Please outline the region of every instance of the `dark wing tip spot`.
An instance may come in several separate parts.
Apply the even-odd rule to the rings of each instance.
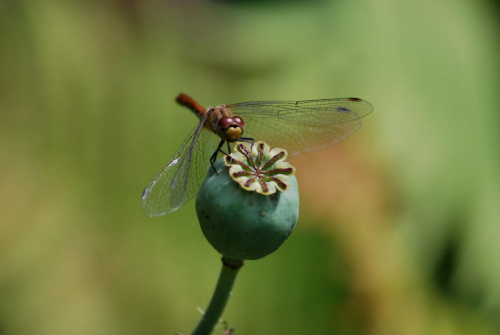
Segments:
[[[344,107],[340,106],[342,107],[337,107],[337,111],[343,113],[348,113],[352,111],[349,108],[345,107]]]

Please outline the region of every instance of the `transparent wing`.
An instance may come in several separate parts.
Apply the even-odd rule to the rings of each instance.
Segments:
[[[151,217],[161,216],[174,211],[180,207],[197,194],[210,166],[210,158],[217,146],[216,145],[220,139],[214,134],[203,127],[204,118],[197,127],[190,133],[177,152],[167,164],[158,172],[145,189],[142,196],[142,207],[145,214]]]
[[[367,101],[356,98],[336,98],[330,99],[299,101],[265,101],[249,102],[227,105],[234,115],[240,116],[245,123],[244,137],[250,137],[256,140],[262,140],[275,147],[285,148],[291,157],[292,156],[331,145],[346,138],[358,130],[362,124],[360,119],[373,111],[373,106]]]

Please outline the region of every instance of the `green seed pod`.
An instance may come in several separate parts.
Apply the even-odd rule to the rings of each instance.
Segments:
[[[257,163],[262,163],[259,176],[265,176],[254,180],[258,188],[267,190],[267,195],[259,193],[251,186],[244,188],[231,177],[222,159],[215,163],[217,174],[210,168],[207,176],[197,196],[196,208],[201,228],[206,238],[214,248],[226,258],[238,260],[252,260],[262,258],[278,249],[292,232],[298,219],[299,211],[299,199],[297,179],[293,175],[295,169],[287,163],[282,162],[286,157],[286,151],[279,149],[283,155],[273,160],[276,156],[276,151],[269,152],[269,147],[261,142],[256,142],[251,154],[257,159]],[[226,163],[243,162],[243,166],[248,168],[248,165],[260,166],[254,163],[246,165],[241,157],[231,154],[231,158],[226,158]],[[252,184],[248,177],[250,173],[242,172],[240,167],[236,172],[231,172],[232,167],[228,170],[234,175],[245,175],[244,182],[247,186]],[[250,153],[244,144],[239,143],[236,147],[241,146],[246,153]],[[277,171],[288,175],[283,178],[282,174],[276,178]],[[260,159],[254,155],[261,153]],[[273,187],[275,193],[269,194]]]

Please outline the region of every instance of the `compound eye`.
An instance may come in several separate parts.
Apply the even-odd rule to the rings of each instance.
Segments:
[[[234,123],[240,127],[242,128],[244,127],[244,123],[243,119],[238,116],[235,116],[232,118]]]
[[[229,127],[233,122],[233,118],[229,117],[221,117],[218,121],[218,127],[225,129]]]

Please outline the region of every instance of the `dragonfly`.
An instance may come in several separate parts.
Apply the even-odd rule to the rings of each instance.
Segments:
[[[226,142],[230,153],[229,144],[239,141],[250,141],[261,140],[274,147],[279,147],[287,150],[289,157],[332,145],[355,133],[361,127],[361,118],[373,112],[373,106],[368,101],[357,98],[338,98],[297,101],[258,101],[219,105],[205,109],[187,94],[179,94],[176,99],[177,103],[188,108],[198,116],[199,122],[189,134],[171,159],[161,168],[142,193],[142,207],[145,214],[151,217],[162,216],[178,209],[197,194],[209,169],[220,153]]]

